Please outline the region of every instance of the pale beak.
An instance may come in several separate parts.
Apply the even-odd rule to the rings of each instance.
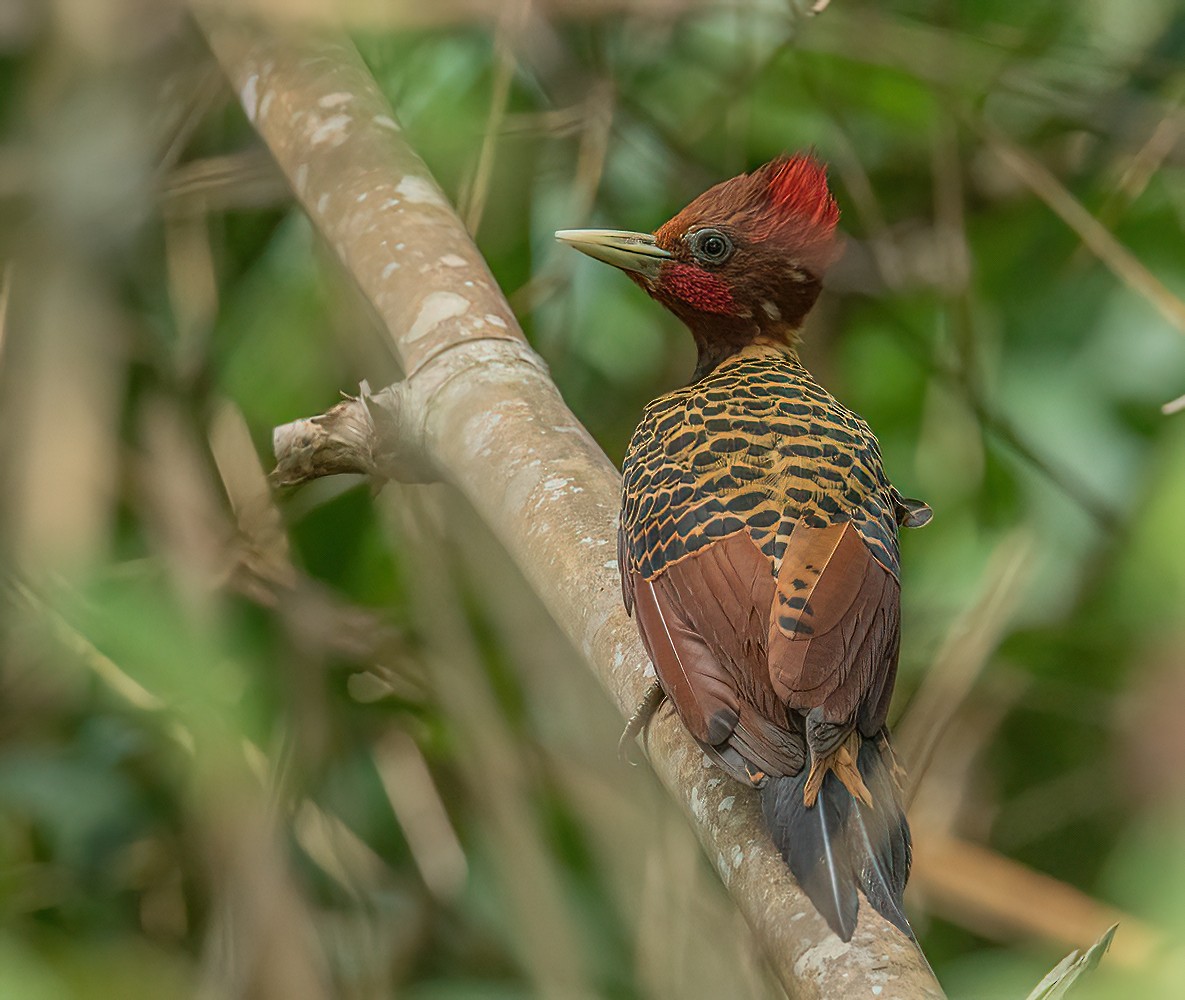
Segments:
[[[589,256],[624,270],[638,273],[652,279],[657,278],[662,262],[671,258],[672,254],[657,245],[652,235],[638,232],[588,229],[584,230],[562,230],[555,233],[556,239],[577,249]]]

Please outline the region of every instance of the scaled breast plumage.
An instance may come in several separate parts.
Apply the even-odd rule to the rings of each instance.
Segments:
[[[884,475],[879,446],[867,424],[819,386],[796,358],[780,351],[736,358],[697,382],[651,402],[631,441],[623,469],[622,554],[626,567],[646,579],[656,578],[666,567],[716,540],[747,529],[777,575],[789,535],[796,523],[817,528],[850,520],[878,563],[897,577],[898,555],[895,492]]]

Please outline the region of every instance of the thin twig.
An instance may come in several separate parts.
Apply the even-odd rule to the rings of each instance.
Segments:
[[[531,5],[525,0],[514,0],[503,7],[494,41],[495,53],[494,74],[490,100],[490,107],[477,164],[468,197],[461,213],[471,235],[476,236],[479,231],[488,195],[498,141],[508,106],[511,86],[517,69],[515,48]]]
[[[1164,934],[1133,916],[1091,898],[1075,888],[979,845],[935,832],[920,839],[913,855],[918,875],[925,881],[927,904],[990,937],[1038,937],[1060,943],[1063,947],[1085,947],[1110,925],[1119,922],[1122,929],[1113,952],[1116,961],[1129,968],[1142,968],[1164,943]]]
[[[1185,410],[1185,395],[1162,405],[1162,413],[1166,415],[1172,415]]]
[[[919,335],[891,314],[885,314],[907,348],[924,368],[943,379],[960,393],[980,425],[993,437],[1048,481],[1090,517],[1107,534],[1116,534],[1123,523],[1122,513],[1085,482],[1077,473],[1043,454],[1015,426],[1009,418],[995,408],[983,391],[956,363],[937,358]]]
[[[978,119],[971,119],[972,125],[1005,166],[1030,188],[1082,241],[1085,246],[1121,281],[1155,307],[1166,320],[1180,331],[1185,333],[1185,303],[1166,286],[1124,245],[1082,205],[1051,171],[995,127]]]
[[[924,776],[934,751],[957,716],[959,707],[970,694],[979,675],[987,665],[1024,592],[1025,575],[1032,557],[1032,541],[1027,532],[1019,532],[1004,540],[997,548],[985,571],[979,598],[965,610],[953,627],[895,731],[897,745],[908,770],[907,802],[911,802]]]
[[[0,363],[2,363],[6,338],[12,279],[12,265],[9,263],[4,265],[0,282]]]

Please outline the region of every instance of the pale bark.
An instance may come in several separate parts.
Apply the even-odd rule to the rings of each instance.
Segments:
[[[351,44],[339,37],[301,35],[244,24],[201,10],[198,17],[249,115],[313,221],[377,311],[408,380],[379,392],[339,404],[332,414],[277,429],[277,480],[290,483],[346,470],[420,481],[432,471],[461,490],[499,538],[557,621],[584,656],[623,715],[631,713],[653,675],[635,629],[622,607],[615,558],[615,518],[619,503],[620,475],[562,401],[541,359],[532,351],[479,253],[425,166],[405,140],[390,110]],[[756,797],[713,768],[669,711],[662,711],[649,730],[651,765],[688,815],[706,851],[792,998],[943,996],[918,948],[864,904],[855,938],[847,945],[832,933],[794,882],[765,832]]]

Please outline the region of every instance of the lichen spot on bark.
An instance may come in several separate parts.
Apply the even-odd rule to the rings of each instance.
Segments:
[[[407,341],[415,341],[429,334],[445,321],[464,314],[470,307],[469,299],[452,292],[438,291],[430,294],[425,298],[415,319],[406,337]]]

